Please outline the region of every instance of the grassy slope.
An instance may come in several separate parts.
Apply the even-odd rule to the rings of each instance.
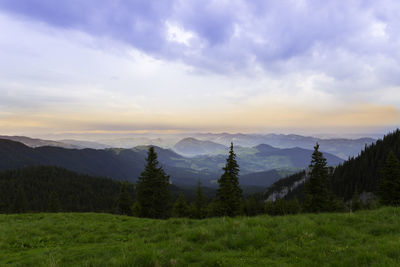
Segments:
[[[249,266],[400,266],[400,208],[383,208],[375,211],[366,211],[350,214],[337,214],[301,215],[278,217],[263,216],[248,218],[217,218],[200,221],[185,219],[173,219],[162,221],[104,214],[86,213],[0,215],[0,264],[57,266],[73,265],[86,266]]]

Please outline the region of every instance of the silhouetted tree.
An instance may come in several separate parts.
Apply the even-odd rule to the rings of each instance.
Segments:
[[[203,190],[201,186],[201,182],[199,180],[198,182],[196,192],[196,198],[194,202],[191,206],[191,217],[198,219],[200,219],[205,218],[206,214],[206,209],[207,205],[205,197],[203,193]]]
[[[306,183],[305,189],[306,191],[306,196],[305,207],[306,211],[313,212],[321,212],[329,210],[329,197],[327,183],[328,185],[328,169],[326,165],[326,160],[323,155],[319,150],[319,144],[317,143],[314,149],[310,166],[310,176]]]
[[[381,203],[385,205],[400,205],[400,163],[393,151],[390,151],[386,161],[386,163],[383,169],[380,183],[379,192]]]
[[[132,215],[132,198],[129,191],[128,184],[129,183],[122,183],[121,185],[120,192],[118,196],[117,203],[117,210],[119,214],[128,215]]]
[[[28,211],[28,203],[24,189],[22,185],[21,185],[17,187],[12,207],[12,212],[17,213],[22,213]]]
[[[231,143],[229,154],[226,163],[225,167],[223,168],[224,172],[218,181],[219,185],[216,195],[216,201],[217,215],[222,216],[235,216],[239,214],[241,210],[242,190],[240,187],[238,178],[239,174],[239,166],[236,160],[236,155],[233,149],[233,143]]]
[[[159,164],[155,150],[154,152],[154,147],[150,147],[147,156],[145,169],[142,173],[137,183],[137,200],[140,207],[140,217],[157,218],[168,218],[170,214],[171,202],[170,204],[169,180],[169,176],[167,176],[162,168],[158,166]]]
[[[351,211],[356,211],[362,209],[363,204],[362,203],[360,199],[360,196],[358,192],[357,188],[356,188],[353,196],[351,202]]]
[[[264,207],[265,205],[263,201],[253,196],[248,198],[243,201],[243,211],[246,216],[253,216],[264,213]]]
[[[138,217],[140,216],[141,212],[141,207],[138,201],[135,201],[132,206],[131,211],[132,209],[132,215]]]
[[[176,217],[187,217],[189,214],[189,207],[187,204],[183,195],[180,195],[176,201],[175,202],[173,208],[173,216]]]
[[[52,212],[56,212],[60,211],[61,206],[60,203],[57,193],[55,191],[51,191],[49,195],[48,210],[48,211]]]
[[[7,208],[4,202],[0,199],[0,215],[2,213],[6,213],[7,212]]]

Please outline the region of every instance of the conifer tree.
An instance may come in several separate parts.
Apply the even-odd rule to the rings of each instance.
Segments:
[[[187,217],[189,214],[189,207],[187,204],[183,195],[180,195],[174,204],[173,209],[173,216],[176,217]]]
[[[310,166],[310,176],[306,183],[305,189],[306,191],[306,198],[305,207],[306,211],[313,212],[321,212],[329,210],[329,196],[327,184],[328,182],[328,170],[326,160],[323,155],[319,150],[319,144],[317,143],[314,149]]]
[[[192,208],[192,217],[196,218],[197,219],[201,219],[205,217],[206,215],[206,206],[207,206],[204,194],[203,195],[203,190],[201,186],[201,182],[199,180],[198,182],[196,192],[196,198],[194,204]]]
[[[60,211],[60,202],[57,193],[55,191],[51,191],[49,195],[49,198],[48,211],[52,212],[56,212]]]
[[[22,213],[28,211],[28,203],[24,189],[21,185],[17,187],[13,203],[12,208],[12,212],[17,213]]]
[[[117,210],[119,214],[126,215],[132,215],[132,210],[131,208],[132,202],[130,194],[129,195],[128,184],[126,183],[122,183],[121,185],[120,192],[118,196],[117,203]]]
[[[351,202],[351,207],[350,205],[351,211],[355,212],[353,211],[361,210],[363,205],[360,199],[360,196],[358,192],[357,188],[356,186]]]
[[[4,202],[3,202],[1,198],[0,199],[0,214],[5,213],[6,213],[7,209],[6,211],[6,206]]]
[[[233,149],[233,143],[231,143],[229,154],[226,163],[225,167],[223,168],[224,172],[218,181],[219,185],[216,195],[216,207],[217,209],[216,214],[220,216],[235,216],[239,214],[241,210],[242,196],[242,190],[239,184],[239,166],[236,160],[236,155]]]
[[[147,156],[145,169],[142,173],[137,183],[137,200],[140,207],[140,217],[157,218],[161,219],[169,217],[171,205],[170,201],[169,182],[169,176],[166,175],[163,169],[159,165],[156,152],[154,151],[154,147],[150,147]]]
[[[380,198],[382,204],[387,205],[400,205],[400,162],[392,150],[390,152],[387,158],[385,166],[382,172],[382,177],[380,182],[379,191]]]
[[[141,207],[138,201],[135,201],[132,206],[131,211],[132,209],[132,215],[136,217],[139,217],[141,214]]]

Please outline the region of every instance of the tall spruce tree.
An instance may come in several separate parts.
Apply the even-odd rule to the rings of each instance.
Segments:
[[[29,206],[24,189],[21,184],[16,189],[14,200],[12,206],[12,212],[15,213],[21,213],[25,212],[29,210]]]
[[[194,202],[191,211],[192,209],[192,213],[191,215],[193,218],[200,219],[204,218],[206,215],[206,206],[207,206],[205,197],[203,193],[203,190],[201,186],[201,182],[199,180],[198,182],[196,192],[196,198]]]
[[[223,168],[224,172],[218,181],[219,185],[216,195],[216,214],[220,216],[235,216],[241,213],[242,194],[242,190],[239,184],[239,166],[236,160],[236,155],[233,149],[233,143],[231,143],[229,154],[228,158],[227,158],[225,167]]]
[[[126,215],[132,215],[132,200],[128,187],[128,182],[127,184],[126,182],[121,184],[120,192],[118,196],[117,203],[117,211],[119,214]]]
[[[53,212],[59,212],[61,208],[61,206],[58,195],[56,192],[57,191],[51,191],[49,195],[48,207],[48,211]]]
[[[330,210],[329,204],[328,181],[329,172],[328,171],[326,160],[323,155],[319,150],[319,144],[317,143],[314,149],[310,166],[310,176],[306,183],[305,189],[306,191],[306,196],[305,207],[306,211],[311,212],[321,212]]]
[[[189,206],[188,206],[184,197],[182,193],[175,202],[173,207],[173,211],[172,212],[174,217],[187,217],[189,214]]]
[[[164,219],[170,216],[171,202],[169,188],[169,177],[159,165],[154,147],[150,147],[147,156],[145,169],[142,173],[137,183],[137,200],[140,210],[139,216],[143,217]]]
[[[400,205],[400,162],[396,156],[393,151],[390,151],[388,156],[386,162],[384,169],[383,169],[379,188],[379,192],[381,203],[385,205]]]

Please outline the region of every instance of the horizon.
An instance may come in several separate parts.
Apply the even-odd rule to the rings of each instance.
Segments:
[[[14,133],[7,134],[0,132],[0,136],[15,137],[25,137],[42,140],[63,141],[70,140],[99,142],[109,140],[147,138],[150,140],[154,140],[158,138],[163,139],[171,139],[182,140],[188,138],[192,138],[205,141],[209,140],[207,136],[235,135],[258,136],[264,136],[264,137],[273,135],[280,136],[296,136],[316,138],[321,140],[338,139],[356,140],[358,139],[369,138],[377,140],[382,138],[386,135],[395,131],[397,129],[393,129],[386,132],[364,133],[346,133],[342,134],[338,133],[315,133],[313,134],[284,132],[205,132],[131,132],[117,133],[103,132],[99,133],[87,132],[68,132],[60,133],[22,134]]]
[[[19,1],[3,0],[0,4],[0,95],[0,134],[38,137],[63,135],[130,134],[181,134],[209,132],[218,133],[276,133],[315,136],[359,137],[380,136],[400,126],[400,53],[398,49],[400,22],[396,15],[400,10],[400,4],[395,1],[374,2],[298,1],[269,2],[261,1],[185,1],[171,0],[160,3],[123,1],[79,1],[23,0]]]

